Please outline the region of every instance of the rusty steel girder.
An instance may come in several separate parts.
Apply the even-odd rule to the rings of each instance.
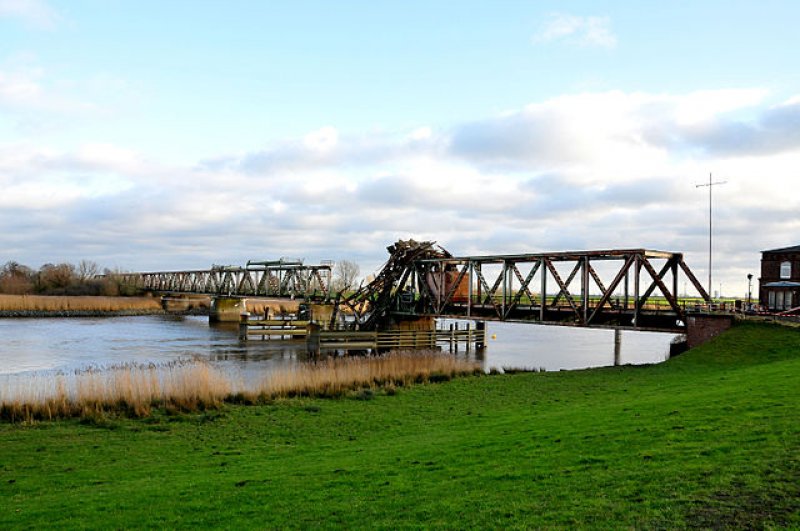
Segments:
[[[433,242],[416,242],[412,240],[389,247],[390,257],[377,279],[341,302],[355,315],[355,325],[362,329],[375,329],[389,319],[407,316],[425,316],[532,322],[592,327],[612,326],[618,328],[678,331],[685,329],[687,303],[678,299],[678,287],[681,281],[690,283],[704,302],[709,303],[710,298],[679,253],[642,249],[629,249],[455,257]]]
[[[299,261],[286,261],[282,259],[277,261],[249,261],[246,267],[232,266],[213,266],[207,270],[123,273],[114,275],[123,282],[145,291],[218,295],[233,296],[294,297],[327,299],[330,295],[330,287],[333,262],[324,262],[318,265],[306,265]]]

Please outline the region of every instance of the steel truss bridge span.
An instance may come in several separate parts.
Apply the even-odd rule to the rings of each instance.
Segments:
[[[216,296],[249,297],[293,297],[329,299],[333,262],[324,262],[318,265],[306,265],[301,261],[288,261],[283,259],[274,261],[248,261],[247,267],[229,266],[214,266],[207,270],[124,273],[116,275],[121,281],[142,290],[167,293],[205,294]]]
[[[590,327],[609,327],[646,330],[681,331],[686,329],[687,306],[678,296],[679,288],[691,286],[704,304],[712,301],[685,262],[681,253],[633,249],[456,257],[428,242],[401,242],[389,248],[392,257],[376,280],[343,302],[355,314],[358,325],[369,330],[390,316],[398,319],[420,316],[463,318],[482,320],[518,321]]]

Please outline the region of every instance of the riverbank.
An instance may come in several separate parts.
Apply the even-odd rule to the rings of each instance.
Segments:
[[[0,318],[40,318],[87,317],[166,315],[208,315],[210,306],[210,298],[205,296],[194,296],[183,298],[171,298],[167,310],[163,309],[161,297],[155,296],[128,297],[92,296],[66,296],[16,295],[0,294]],[[253,298],[246,301],[247,309],[253,315],[263,315],[268,311],[271,316],[297,312],[299,308],[299,301],[278,299]]]
[[[800,331],[766,324],[742,323],[705,345],[659,365],[614,367],[582,371],[471,377],[385,392],[360,393],[344,399],[287,399],[256,406],[234,405],[190,415],[158,414],[143,420],[111,418],[42,422],[29,426],[0,424],[0,526],[7,528],[49,527],[292,528],[325,527],[588,527],[592,528],[797,527],[800,523],[800,431],[797,421],[800,401]]]
[[[16,295],[0,294],[0,316],[15,317],[79,316],[114,315],[147,315],[163,312],[160,299],[152,297],[121,297],[99,296],[55,296],[33,295]]]

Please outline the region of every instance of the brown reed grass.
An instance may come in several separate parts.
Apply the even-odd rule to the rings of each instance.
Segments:
[[[162,310],[160,297],[124,297],[102,296],[61,296],[0,294],[0,311],[11,312],[109,312],[140,311],[158,311]],[[296,313],[299,309],[299,300],[247,299],[246,304],[248,312],[255,315],[264,315],[268,309],[271,316],[289,313]],[[186,308],[208,308],[210,304],[209,297],[192,297],[184,299],[175,299],[174,305],[181,301]]]
[[[391,393],[398,386],[408,386],[417,383],[443,381],[462,375],[481,373],[480,363],[435,352],[393,352],[383,356],[333,358],[315,363],[305,363],[269,373],[261,382],[250,388],[223,370],[203,361],[182,361],[159,365],[123,365],[101,370],[85,370],[70,374],[36,375],[20,379],[8,379],[0,389],[0,419],[13,422],[29,422],[73,417],[100,418],[110,415],[141,417],[150,415],[154,408],[186,412],[220,407],[224,402],[241,403],[259,403],[275,399],[299,396],[336,398],[354,392],[384,388]]]
[[[160,299],[151,297],[120,297],[98,296],[55,296],[33,295],[16,295],[0,294],[0,311],[66,312],[71,311],[91,312],[120,311],[156,311],[161,310]]]
[[[180,361],[161,365],[128,364],[104,369],[93,369],[67,374],[44,374],[6,380],[0,392],[0,419],[16,422],[62,418],[95,416],[116,413],[134,417],[148,416],[154,407],[162,407],[175,411],[194,411],[219,406],[224,398],[232,394],[232,381],[206,363],[186,361]]]

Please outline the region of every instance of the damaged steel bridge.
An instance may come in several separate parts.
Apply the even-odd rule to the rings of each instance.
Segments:
[[[239,313],[244,310],[243,299],[250,297],[273,297],[298,298],[331,304],[323,323],[329,329],[344,328],[366,331],[395,329],[404,322],[442,317],[485,321],[496,320],[558,325],[679,332],[687,331],[687,323],[711,303],[710,297],[685,262],[682,253],[640,249],[626,249],[456,257],[435,243],[400,240],[388,248],[390,258],[375,279],[351,294],[331,293],[332,261],[309,266],[299,260],[249,261],[246,267],[215,266],[208,270],[138,273],[121,273],[121,280],[142,290],[164,293],[208,294],[212,297],[212,309],[231,313],[231,318],[238,320]],[[692,299],[678,295],[679,287],[691,285],[696,294]]]
[[[411,240],[398,242],[389,248],[390,260],[373,282],[340,302],[355,315],[356,326],[363,329],[376,329],[394,321],[424,316],[526,322],[575,326],[662,331],[686,331],[687,315],[694,307],[678,297],[679,286],[690,283],[699,296],[695,300],[708,305],[710,297],[685,262],[681,253],[634,249],[455,257],[433,242],[416,242]]]

